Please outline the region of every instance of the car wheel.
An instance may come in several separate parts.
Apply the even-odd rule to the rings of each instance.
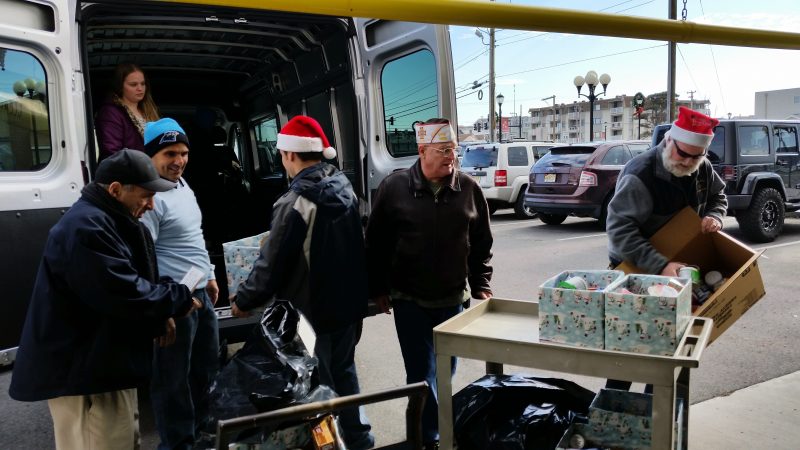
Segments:
[[[560,224],[565,221],[567,215],[559,214],[555,214],[539,213],[538,216],[543,223],[550,225],[556,225]]]
[[[489,202],[488,205],[489,215],[493,215],[497,210],[498,209],[497,204],[493,203],[494,202]]]
[[[521,188],[517,199],[514,206],[515,217],[519,219],[531,219],[536,217],[536,212],[530,208],[524,205],[524,194],[527,187],[526,185],[525,187]]]
[[[738,212],[736,218],[740,228],[747,238],[754,242],[771,242],[781,233],[784,222],[785,210],[783,198],[777,190],[773,188],[766,188],[758,191],[753,196],[750,206],[747,210]]]

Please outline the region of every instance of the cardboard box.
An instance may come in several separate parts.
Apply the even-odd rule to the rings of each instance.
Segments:
[[[589,408],[588,423],[575,421],[563,436],[556,450],[574,450],[569,441],[576,432],[582,436],[586,444],[583,448],[597,447],[630,450],[643,450],[652,448],[652,394],[638,393],[608,389],[600,389]],[[683,398],[675,398],[675,420],[673,424],[673,436],[676,450],[683,450],[683,439],[684,403]]]
[[[624,276],[621,271],[565,271],[546,281],[539,288],[539,340],[599,349],[604,349],[604,315],[605,302],[604,289]],[[573,277],[579,277],[585,281],[586,286],[594,289],[570,289],[559,287],[560,283]]]
[[[252,269],[254,263],[260,255],[260,248],[269,233],[269,231],[257,235],[230,242],[223,243],[223,251],[227,277],[228,289],[231,295],[235,294],[240,284],[246,281]]]
[[[651,244],[660,252],[671,260],[698,266],[703,274],[712,270],[719,270],[728,280],[692,314],[713,319],[713,328],[709,343],[715,340],[740,317],[765,295],[765,291],[757,260],[762,252],[754,250],[723,232],[704,234],[700,233],[700,219],[692,209],[687,207],[678,213],[650,239]],[[627,273],[643,273],[640,269],[627,262],[623,262],[616,268]]]
[[[651,275],[631,274],[615,282],[605,290],[605,349],[649,354],[673,356],[691,318],[691,282],[687,279]],[[672,294],[651,295],[647,289],[664,287],[671,287]]]

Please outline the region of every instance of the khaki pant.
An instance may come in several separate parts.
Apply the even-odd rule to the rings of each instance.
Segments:
[[[54,423],[54,431],[57,450],[122,450],[139,449],[140,443],[137,392],[135,388],[90,395],[60,397],[48,400],[48,404]]]

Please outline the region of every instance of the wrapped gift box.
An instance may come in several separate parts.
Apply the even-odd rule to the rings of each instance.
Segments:
[[[588,415],[589,425],[583,428],[584,436],[587,440],[605,447],[622,447],[626,449],[650,448],[652,437],[652,395],[611,389],[601,389],[590,406]]]
[[[246,281],[252,269],[254,263],[260,255],[260,250],[262,243],[268,235],[269,231],[257,235],[230,242],[223,243],[223,248],[224,258],[227,276],[228,290],[231,294],[235,294],[240,284]]]
[[[605,306],[604,290],[624,275],[621,271],[565,271],[546,281],[539,288],[539,340],[585,347],[603,349],[605,340],[603,325],[605,316],[604,312]],[[574,277],[583,279],[587,289],[574,289],[559,287],[562,283]]]
[[[627,275],[614,283],[605,290],[605,349],[660,355],[673,355],[691,318],[691,284],[685,279],[651,275]],[[654,295],[652,291],[662,291]],[[673,288],[666,290],[665,286]]]

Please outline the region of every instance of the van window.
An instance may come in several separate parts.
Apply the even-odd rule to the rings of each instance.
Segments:
[[[277,127],[277,120],[274,118],[268,118],[253,124],[258,158],[258,167],[257,171],[260,177],[278,176],[282,176],[284,171],[280,155],[276,147],[278,130]]]
[[[41,62],[29,53],[0,47],[0,62],[4,62],[4,70],[0,71],[0,171],[39,171],[48,164],[52,157],[47,94],[47,79]]]
[[[470,146],[465,150],[461,164],[462,167],[479,167],[484,168],[497,165],[497,146]]]
[[[392,156],[396,157],[418,155],[413,123],[421,122],[438,116],[439,108],[436,65],[432,52],[428,50],[421,50],[391,61],[384,66],[381,76],[381,83],[383,98],[385,132],[387,149]]]
[[[775,125],[773,128],[774,144],[777,153],[798,153],[797,126],[781,126]]]
[[[516,146],[514,147],[508,147],[507,151],[508,165],[511,166],[528,166],[528,156],[526,147],[522,146]]]
[[[739,138],[741,155],[769,155],[769,149],[768,128],[765,126],[741,126],[739,129]]]

